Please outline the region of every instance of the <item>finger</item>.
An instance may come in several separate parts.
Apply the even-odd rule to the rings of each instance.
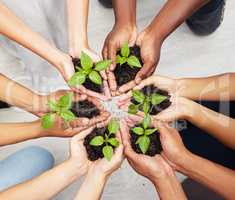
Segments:
[[[135,81],[132,81],[128,82],[129,83],[123,85],[123,86],[120,87],[118,91],[121,93],[127,92],[128,91],[135,87],[136,85]]]
[[[154,80],[153,76],[151,77],[150,77],[141,81],[135,88],[134,86],[134,90],[140,90],[144,88],[146,86],[154,84]]]
[[[138,84],[149,75],[149,71],[151,71],[153,67],[153,64],[147,63],[145,63],[141,69],[137,74],[135,80],[136,84]]]
[[[93,126],[79,133],[72,138],[71,143],[76,143],[80,140],[84,139],[87,135],[91,133],[95,127],[96,126]]]
[[[115,76],[113,72],[110,71],[109,70],[107,75],[108,77],[108,83],[111,91],[116,91],[117,89],[117,85]]]
[[[73,101],[78,102],[79,101],[83,101],[87,99],[87,95],[85,94],[80,94],[74,93],[73,97]]]
[[[100,71],[100,73],[101,77],[105,80],[107,80],[107,77],[106,70],[104,70]]]
[[[96,126],[98,127],[96,128],[99,128],[106,127],[110,121],[112,117],[111,115],[109,118],[108,116],[108,119],[103,121],[99,123],[98,122]]]
[[[77,127],[85,127],[89,125],[89,121],[91,121],[87,118],[78,118],[74,120],[70,122],[69,121],[69,125],[74,128]]]
[[[143,117],[137,115],[133,115],[129,114],[127,118],[133,122],[135,124],[142,122],[143,118]]]
[[[110,66],[110,70],[114,71],[113,70],[115,69],[116,65],[116,49],[117,49],[115,44],[114,44],[111,42],[109,42],[108,47],[108,58],[112,60],[112,66]]]
[[[90,118],[89,125],[94,125],[98,123],[102,122],[109,118],[110,114],[109,113],[105,111],[106,112],[102,112],[101,115],[98,116],[91,119]]]
[[[106,43],[107,42],[105,42],[102,52],[103,59],[106,59],[104,60],[108,59],[108,49]]]
[[[111,95],[108,83],[109,82],[105,81],[103,83],[104,89],[104,93],[106,97],[110,100],[111,99]]]
[[[130,100],[132,96],[132,91],[129,91],[129,92],[120,96],[118,102],[117,100],[117,105],[120,106],[129,101],[130,101]]]
[[[87,100],[91,102],[100,110],[104,110],[104,108],[102,104],[99,100],[99,99],[92,97],[88,97]]]
[[[90,90],[88,90],[87,89],[86,94],[89,96],[95,97],[103,101],[107,101],[108,99],[105,95],[101,94],[98,93]]]
[[[86,92],[87,92],[85,87],[83,86],[77,86],[75,87],[71,87],[72,91],[75,93],[81,94],[85,94],[86,96]]]

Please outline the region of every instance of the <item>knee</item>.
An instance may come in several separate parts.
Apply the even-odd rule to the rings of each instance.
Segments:
[[[28,162],[35,166],[36,166],[37,170],[41,172],[38,173],[51,169],[54,165],[54,158],[52,154],[52,153],[45,149],[41,147],[35,146],[31,146],[26,148],[22,150],[21,151],[22,155],[21,156],[25,158],[23,159],[28,159]]]

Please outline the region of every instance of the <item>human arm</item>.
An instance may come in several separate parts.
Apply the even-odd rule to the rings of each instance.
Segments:
[[[119,169],[124,159],[123,150],[123,145],[122,145],[120,133],[119,134],[118,132],[117,137],[120,143],[118,147],[115,149],[114,154],[110,162],[105,159],[106,158],[100,159],[92,163],[89,167],[89,169],[86,177],[75,198],[75,200],[85,199],[88,200],[98,200],[101,198],[103,190],[107,181],[112,174],[114,172]]]
[[[141,32],[138,36],[137,41],[137,45],[141,46],[141,56],[144,64],[142,68],[139,72],[136,77],[136,82],[139,83],[142,79],[147,77],[151,75],[155,70],[160,58],[162,44],[169,35],[181,24],[189,17],[198,9],[205,4],[209,0],[190,0],[186,2],[179,0],[168,0],[160,11],[146,29]]]
[[[193,154],[186,149],[178,132],[174,129],[168,126],[161,123],[156,123],[156,124],[160,131],[160,138],[163,149],[163,157],[167,159],[170,164],[177,170],[210,188],[221,195],[226,199],[233,199],[235,195],[234,187],[235,181],[235,171],[224,167],[202,158]]]
[[[16,16],[2,3],[0,3],[0,33],[4,35],[10,39],[15,41],[21,45],[37,54],[46,60],[58,69],[65,79],[66,81],[73,75],[74,71],[70,56],[67,55],[59,50],[53,46],[46,40],[37,33],[32,31],[29,27],[25,24]]]
[[[69,159],[56,167],[29,181],[19,184],[8,189],[0,193],[0,199],[5,200],[31,199],[32,200],[46,199],[50,199],[76,180],[81,176],[85,174],[88,168],[89,162],[87,159],[85,147],[84,147],[82,142],[83,138],[91,132],[93,128],[87,130],[79,133],[79,134],[72,138],[71,142],[70,153],[71,154]]]
[[[187,199],[185,195],[181,185],[177,179],[174,170],[170,166],[163,158],[161,155],[156,155],[153,157],[148,156],[135,153],[132,148],[130,144],[129,133],[129,126],[133,126],[135,124],[129,125],[126,121],[122,120],[121,130],[122,138],[124,146],[124,152],[126,156],[128,161],[135,171],[141,175],[149,179],[154,185],[161,199],[165,200],[182,199]]]

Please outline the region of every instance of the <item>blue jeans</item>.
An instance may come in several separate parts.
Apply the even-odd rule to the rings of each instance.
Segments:
[[[0,191],[2,191],[10,187],[20,183],[24,182],[33,178],[52,168],[54,164],[54,158],[52,154],[50,152],[43,148],[34,146],[30,146],[30,147],[25,148],[11,155],[5,159],[0,161]]]

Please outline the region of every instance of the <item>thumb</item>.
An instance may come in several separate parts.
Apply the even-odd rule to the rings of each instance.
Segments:
[[[141,80],[144,79],[149,76],[149,71],[150,73],[153,67],[153,64],[149,63],[144,63],[143,67],[141,69],[137,74],[135,80],[136,84],[140,84]]]

